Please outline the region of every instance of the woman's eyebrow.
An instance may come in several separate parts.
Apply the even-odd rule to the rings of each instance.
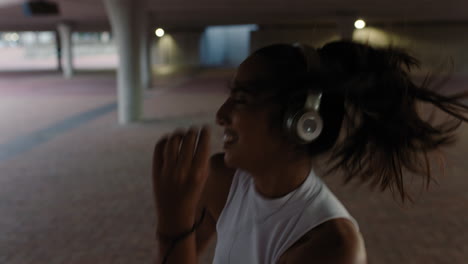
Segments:
[[[230,82],[228,85],[228,90],[232,93],[242,92],[247,93],[251,93],[253,89],[248,86],[249,85],[242,84],[238,82]]]

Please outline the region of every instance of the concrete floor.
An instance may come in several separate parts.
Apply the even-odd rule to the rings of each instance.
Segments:
[[[177,75],[173,78],[159,78],[155,89],[145,92],[143,122],[122,127],[117,124],[115,78],[113,72],[83,73],[70,80],[64,80],[55,72],[17,73],[0,74],[0,264],[25,264],[152,263],[155,254],[154,231],[154,215],[150,176],[153,145],[161,135],[178,127],[187,127],[191,124],[207,123],[214,124],[214,113],[227,96],[224,85],[233,72],[226,70],[210,70],[188,75]],[[426,192],[416,192],[415,203],[402,205],[392,200],[391,195],[370,191],[367,187],[342,186],[339,174],[324,179],[358,221],[365,240],[370,263],[392,264],[399,263],[417,264],[442,263],[459,264],[468,263],[468,167],[466,156],[468,152],[468,125],[463,125],[459,131],[460,139],[456,145],[446,150],[447,162],[446,175],[438,178],[439,183]],[[221,129],[214,127],[213,152],[221,150]],[[455,90],[468,83],[468,79],[462,78],[447,88]],[[201,262],[210,264],[213,246]]]

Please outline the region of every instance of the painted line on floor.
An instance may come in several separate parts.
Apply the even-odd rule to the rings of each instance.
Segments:
[[[58,135],[65,133],[79,126],[106,114],[117,110],[117,102],[113,102],[76,115],[51,125],[44,129],[32,132],[26,135],[18,137],[7,143],[0,144],[0,163],[12,158],[20,155],[30,150],[39,145],[51,140]],[[144,99],[151,98],[165,93],[186,83],[194,78],[196,74],[180,82],[177,82],[160,90],[152,92],[144,96]],[[190,122],[183,119],[170,120],[141,120],[145,123],[173,122],[181,124],[186,124]]]
[[[93,120],[105,114],[115,111],[117,108],[117,103],[114,102],[76,115],[54,124],[44,129],[36,131],[24,136],[19,137],[7,143],[0,145],[0,162],[2,162],[30,150],[38,145],[44,143],[61,134],[71,130],[83,124]]]

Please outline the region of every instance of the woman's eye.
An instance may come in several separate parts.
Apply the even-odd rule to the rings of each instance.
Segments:
[[[246,97],[240,96],[236,96],[238,97],[234,97],[234,100],[239,101],[247,101]]]
[[[248,103],[244,100],[240,99],[232,98],[231,101],[236,104],[245,104]]]
[[[235,95],[233,96],[231,96],[230,99],[232,102],[239,104],[246,104],[248,101],[246,97],[245,96]]]

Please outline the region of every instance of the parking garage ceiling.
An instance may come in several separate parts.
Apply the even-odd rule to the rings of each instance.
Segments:
[[[333,24],[339,18],[345,16],[363,17],[370,23],[413,23],[468,22],[468,1],[464,0],[344,0],[196,0],[148,0],[147,11],[153,26],[176,27],[201,27],[207,25],[236,24],[274,24],[291,25],[300,24],[304,25],[317,23],[324,24]],[[58,22],[66,21],[72,23],[77,30],[101,30],[110,28],[103,0],[51,0],[59,4],[60,15],[49,17],[28,17],[24,15],[22,7],[24,0],[0,0],[0,31],[35,30],[54,30]]]

